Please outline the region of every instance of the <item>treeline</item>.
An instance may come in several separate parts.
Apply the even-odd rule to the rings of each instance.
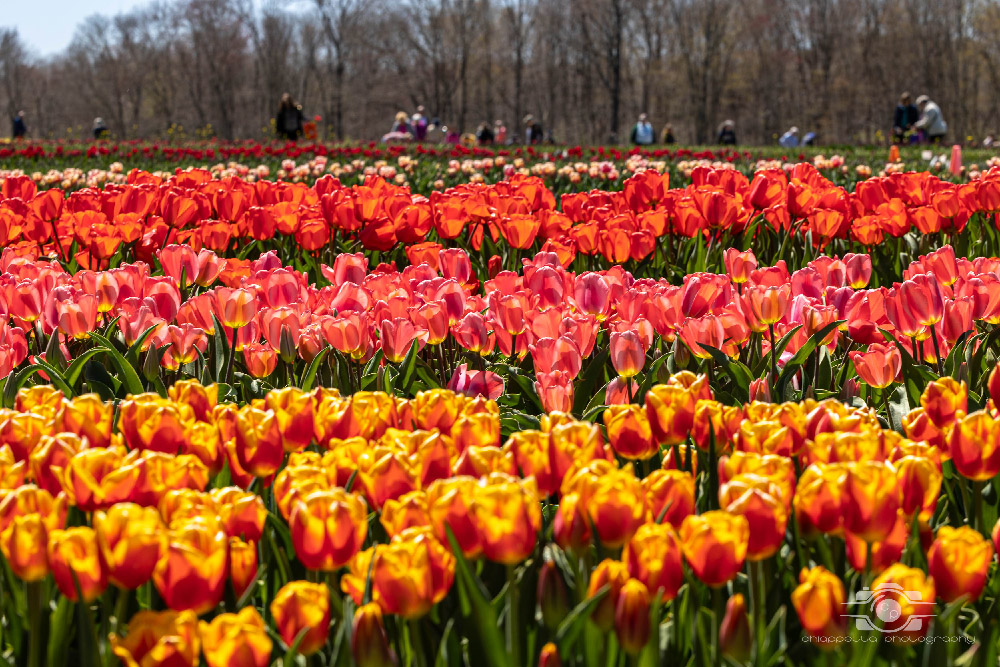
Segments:
[[[308,119],[320,115],[319,136],[328,139],[376,139],[390,130],[394,113],[424,105],[427,116],[472,133],[481,122],[504,119],[511,135],[522,132],[520,119],[530,112],[559,142],[625,142],[637,114],[647,112],[657,129],[670,122],[680,143],[711,143],[722,120],[733,119],[740,143],[770,143],[791,125],[818,133],[821,143],[876,142],[890,130],[893,107],[901,91],[929,95],[941,105],[953,139],[979,138],[1000,129],[1000,48],[1000,0],[305,0],[256,6],[252,0],[161,0],[125,14],[92,16],[79,26],[72,44],[57,57],[36,58],[14,28],[0,29],[0,106],[10,116],[23,108],[31,137],[89,136],[93,119],[101,116],[114,136],[124,138],[210,135],[228,139],[269,137],[280,94],[290,92],[302,105]]]

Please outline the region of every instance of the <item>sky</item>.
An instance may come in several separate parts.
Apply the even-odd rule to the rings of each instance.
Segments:
[[[150,0],[0,0],[0,27],[16,27],[22,39],[32,54],[43,58],[59,53],[70,44],[77,26],[85,19],[94,14],[103,14],[109,16],[149,4]],[[302,0],[277,0],[277,4],[285,8],[295,10],[310,4]],[[255,0],[255,5],[260,6],[260,0]]]
[[[41,57],[51,56],[63,50],[71,41],[77,26],[87,17],[96,13],[111,15],[147,4],[147,0],[6,0],[1,3],[4,10],[0,14],[0,26],[17,28],[23,41],[32,53]]]

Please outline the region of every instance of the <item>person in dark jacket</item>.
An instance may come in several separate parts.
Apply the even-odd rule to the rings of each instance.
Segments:
[[[281,98],[278,111],[276,117],[276,130],[279,136],[289,141],[296,141],[303,133],[303,127],[304,117],[301,106],[296,103],[289,93],[284,93]]]
[[[94,121],[93,128],[93,135],[95,140],[99,140],[106,137],[109,133],[109,129],[101,117],[97,117]]]
[[[27,127],[24,119],[25,113],[22,109],[13,119],[12,135],[14,139],[20,139],[25,138],[27,131]]]
[[[914,104],[910,94],[905,91],[900,97],[899,102],[895,109],[894,114],[892,133],[892,139],[894,143],[903,143],[907,132],[910,132],[920,117],[920,112]]]
[[[493,144],[495,139],[495,134],[490,124],[485,121],[479,125],[476,134],[476,139],[479,145],[484,146]]]
[[[525,138],[527,144],[540,144],[543,140],[543,129],[540,123],[534,119],[533,115],[529,114],[524,117],[523,121],[525,126]]]
[[[727,120],[722,123],[719,130],[718,143],[721,145],[736,145],[735,124],[733,120]]]

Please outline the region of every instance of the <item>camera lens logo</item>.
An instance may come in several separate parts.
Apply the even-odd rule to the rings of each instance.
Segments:
[[[855,613],[844,613],[847,617],[855,619],[857,630],[875,631],[889,634],[919,632],[925,628],[924,623],[934,616],[934,601],[924,601],[919,591],[908,591],[894,583],[885,583],[870,589],[865,587],[851,600],[843,604]]]

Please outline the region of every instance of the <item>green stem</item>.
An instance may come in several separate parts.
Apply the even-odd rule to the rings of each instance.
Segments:
[[[508,655],[514,657],[513,664],[518,665],[525,664],[521,657],[521,641],[519,619],[519,591],[516,579],[515,565],[507,565],[507,571],[508,589],[507,587],[508,607],[506,635]]]
[[[773,402],[781,402],[779,397],[776,394],[776,381],[778,376],[777,367],[777,362],[775,346],[774,324],[768,324],[769,328],[770,354],[771,375],[769,381],[771,400]]]
[[[890,394],[889,387],[885,387],[881,389],[883,396],[883,402],[890,430],[896,431],[889,403],[889,398]]]
[[[39,581],[27,582],[27,599],[29,622],[29,644],[28,667],[44,667],[44,647],[43,642],[46,634],[42,626],[43,598],[43,582]]]
[[[762,562],[758,561],[748,561],[752,608],[754,620],[754,626],[753,641],[755,649],[754,664],[762,664],[764,647],[764,640],[766,632],[766,620],[765,583]]]
[[[974,528],[979,532],[984,533],[983,509],[983,498],[982,494],[983,488],[983,481],[972,481],[973,507],[973,512]]]

